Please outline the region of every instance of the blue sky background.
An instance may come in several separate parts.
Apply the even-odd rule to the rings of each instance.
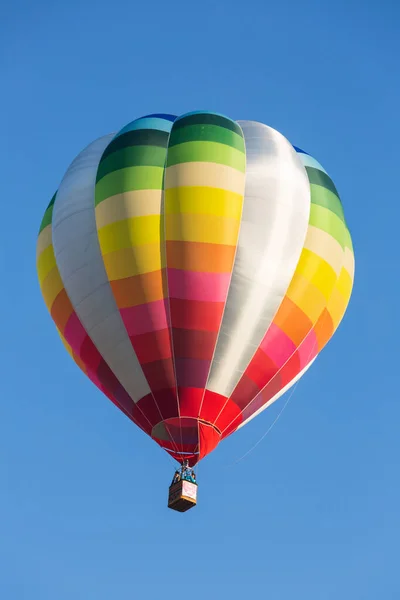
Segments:
[[[3,6],[0,27],[2,144],[0,148],[2,229],[0,261],[1,279],[0,528],[0,597],[9,600],[114,600],[170,598],[190,593],[191,600],[252,597],[275,600],[371,600],[400,598],[398,560],[400,527],[398,347],[399,332],[399,108],[400,4],[390,0],[321,2],[317,0],[164,2],[71,0],[65,3],[17,0]],[[283,405],[282,400],[222,445],[199,468],[199,507],[183,516],[166,509],[167,488],[174,468],[171,460],[88,382],[64,352],[40,295],[35,268],[35,244],[42,213],[70,162],[87,143],[142,115],[158,111],[176,113],[205,108],[234,117],[264,121],[318,158],[338,185],[356,251],[356,283],[348,313],[335,338],[304,377],[277,425],[245,461],[234,464],[264,433]]]

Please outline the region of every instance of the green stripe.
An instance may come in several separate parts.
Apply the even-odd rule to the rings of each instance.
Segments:
[[[340,243],[340,244],[344,249],[348,242],[348,232],[344,223],[336,214],[324,207],[315,204],[311,204],[309,224],[322,230],[329,234]]]
[[[245,173],[246,163],[245,154],[239,150],[214,142],[186,142],[170,148],[167,155],[167,167],[182,163],[191,162],[209,162],[226,165]]]
[[[352,240],[351,235],[349,231],[346,226],[345,246],[346,247],[354,254],[354,252]]]
[[[95,205],[112,196],[122,193],[136,190],[157,189],[162,189],[162,185],[164,169],[159,167],[148,167],[141,166],[139,167],[131,167],[118,170],[108,174],[104,177],[96,184],[95,193]]]
[[[57,191],[56,191],[51,199],[49,203],[48,208],[54,205],[57,193]]]
[[[245,146],[243,137],[232,131],[223,127],[212,125],[191,125],[174,130],[172,130],[169,141],[168,146],[170,148],[178,144],[194,141],[208,141],[220,143],[233,147],[245,153]]]
[[[339,198],[338,192],[331,178],[324,172],[316,168],[306,166],[306,169],[310,184],[315,184],[324,187],[334,193]]]
[[[57,191],[53,196],[44,214],[40,227],[39,232],[39,236],[43,229],[52,223],[52,217],[54,205],[57,193]]]
[[[168,144],[169,133],[164,131],[153,129],[142,129],[138,130],[133,130],[114,138],[112,142],[108,145],[103,154],[101,161],[105,159],[109,155],[123,148],[131,146],[158,146],[164,148],[166,148]]]
[[[107,156],[99,165],[96,178],[97,182],[106,175],[114,171],[128,167],[139,166],[151,166],[164,168],[166,157],[166,152],[165,148],[154,146],[130,146],[119,150]]]
[[[230,130],[242,136],[242,131],[239,125],[233,121],[227,118],[218,115],[203,113],[191,115],[183,117],[175,121],[173,125],[172,131],[184,127],[191,125],[216,125]]]
[[[310,184],[311,192],[311,202],[317,205],[322,206],[330,210],[340,217],[343,222],[345,222],[345,219],[343,210],[342,205],[338,196],[328,189],[315,184]]]

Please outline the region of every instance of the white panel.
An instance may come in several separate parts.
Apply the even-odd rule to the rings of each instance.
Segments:
[[[151,392],[128,336],[113,295],[106,273],[99,245],[96,226],[94,197],[97,168],[103,152],[115,134],[110,134],[95,141],[80,153],[70,166],[64,177],[58,190],[54,207],[52,225],[54,249],[57,265],[67,293],[74,308],[83,326],[100,353],[124,388],[135,402]]]
[[[285,295],[295,270],[305,241],[310,211],[310,188],[306,170],[293,147],[279,132],[263,124],[249,121],[239,121],[246,143],[246,180],[243,212],[236,256],[226,305],[207,388],[222,395],[230,396],[266,333]]]

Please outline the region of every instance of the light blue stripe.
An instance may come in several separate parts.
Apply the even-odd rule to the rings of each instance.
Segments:
[[[118,132],[117,137],[130,131],[138,130],[143,129],[154,129],[164,131],[170,133],[173,123],[174,122],[160,118],[153,118],[149,117],[147,118],[141,118],[131,122]]]
[[[328,174],[318,161],[311,156],[307,154],[299,153],[298,155],[302,162],[304,166],[309,167],[315,168],[323,172],[328,175]]]
[[[306,151],[298,147],[294,146],[293,147],[296,151],[298,153],[309,154]]]

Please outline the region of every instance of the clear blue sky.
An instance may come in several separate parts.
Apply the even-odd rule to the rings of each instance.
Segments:
[[[253,597],[275,600],[397,600],[400,596],[398,561],[400,528],[398,346],[399,335],[398,278],[400,212],[398,194],[400,107],[399,55],[400,5],[393,0],[322,2],[318,0],[162,2],[72,0],[64,3],[16,0],[3,7],[0,28],[1,64],[1,201],[3,220],[1,243],[1,294],[0,512],[0,597],[5,600],[119,600],[169,598],[189,594],[192,600]],[[181,113],[202,108],[221,112],[235,119],[257,119],[280,130],[293,142],[316,156],[337,183],[353,238],[356,256],[356,283],[348,313],[337,334],[302,381],[277,425],[246,461],[231,465],[261,437],[283,404],[282,400],[222,445],[200,465],[200,506],[183,516],[166,509],[166,493],[174,467],[166,454],[108,402],[74,365],[61,346],[40,295],[35,266],[35,244],[42,213],[71,160],[90,141],[150,112]]]

